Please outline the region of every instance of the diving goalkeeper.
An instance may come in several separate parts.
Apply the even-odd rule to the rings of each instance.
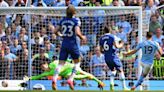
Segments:
[[[50,78],[50,76],[53,76],[56,68],[58,65],[59,61],[57,60],[53,61],[55,62],[51,62],[48,66],[47,62],[43,62],[41,65],[41,69],[45,70],[44,71],[42,74],[35,76],[31,76],[30,78],[26,77],[26,79],[35,80],[42,79],[40,78],[46,77]],[[86,78],[89,79],[93,80],[97,82],[99,87],[102,88],[106,85],[101,81],[91,74],[84,71],[79,68],[74,78],[77,80],[84,79]],[[68,78],[71,74],[74,66],[74,64],[70,63],[72,61],[70,60],[65,61],[67,62],[61,69],[59,73],[59,77],[58,79],[62,78],[60,77],[64,78]]]

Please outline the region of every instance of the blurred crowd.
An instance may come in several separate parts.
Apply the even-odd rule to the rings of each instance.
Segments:
[[[59,57],[61,38],[57,36],[54,33],[55,28],[61,18],[60,16],[55,16],[32,15],[31,24],[31,28],[29,30],[28,18],[25,14],[15,14],[1,15],[0,13],[0,79],[23,79],[23,75],[28,75],[29,61],[28,63],[29,50],[28,45],[32,45],[31,46],[32,66],[32,75],[41,74],[43,71],[41,65],[46,62],[49,63],[55,60]],[[125,42],[125,46],[118,52],[120,57],[123,62],[126,78],[131,79],[136,79],[137,73],[137,62],[138,52],[136,55],[125,57],[122,56],[121,53],[130,51],[131,49],[135,48],[138,42],[138,21],[134,12],[129,14],[117,15],[108,15],[105,17],[101,16],[97,17],[93,16],[87,17],[80,17],[81,23],[81,29],[83,33],[88,37],[88,41],[80,41],[79,44],[82,60],[81,65],[82,69],[93,74],[94,75],[102,79],[106,79],[109,78],[108,68],[105,63],[104,56],[101,52],[98,46],[98,39],[103,33],[103,27],[108,26],[112,30],[112,34],[116,35]],[[127,6],[142,6],[143,11],[150,11],[151,17],[150,16],[149,31],[154,32],[153,40],[158,42],[164,51],[164,7],[157,8],[164,4],[164,0],[31,0],[31,7],[62,7],[72,5],[80,7],[84,6],[85,7],[89,7],[114,6],[118,7]],[[28,7],[27,0],[0,0],[0,7]],[[104,14],[107,12],[100,10],[93,13],[99,13]],[[31,38],[29,38],[28,31],[32,31]],[[31,39],[31,43],[29,44],[27,40]],[[152,78],[153,78],[153,73],[151,74]]]

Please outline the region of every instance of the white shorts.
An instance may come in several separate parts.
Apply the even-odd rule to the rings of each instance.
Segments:
[[[153,66],[153,64],[146,64],[142,62],[140,62],[142,67],[142,72],[145,76],[146,75],[152,70]]]

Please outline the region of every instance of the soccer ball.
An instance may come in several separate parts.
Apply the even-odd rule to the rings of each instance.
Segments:
[[[1,85],[4,87],[8,87],[8,82],[6,81],[2,81]]]

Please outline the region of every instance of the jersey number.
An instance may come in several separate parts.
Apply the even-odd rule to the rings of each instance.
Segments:
[[[108,46],[107,41],[105,41],[103,45],[103,47],[105,51],[109,50],[109,44]]]
[[[73,36],[73,26],[69,26],[63,25],[62,28],[63,32],[63,36],[68,36],[69,37]]]
[[[151,46],[144,46],[145,50],[145,54],[151,54],[153,51],[153,47]]]

